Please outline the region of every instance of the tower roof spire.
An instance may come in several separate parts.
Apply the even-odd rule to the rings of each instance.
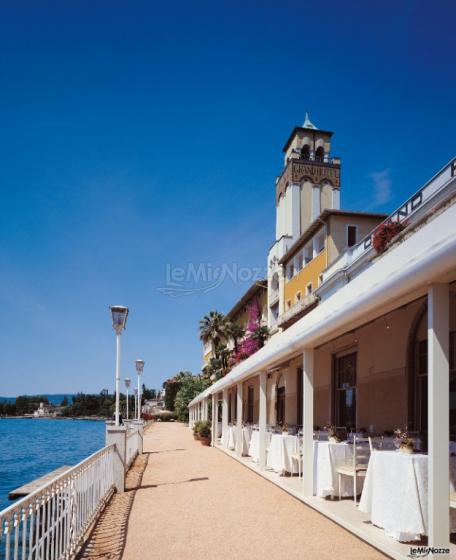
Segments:
[[[308,112],[306,110],[305,117],[303,125],[303,128],[318,130],[318,129],[310,120]]]

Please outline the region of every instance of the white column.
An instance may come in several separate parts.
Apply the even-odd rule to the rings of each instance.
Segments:
[[[436,284],[429,287],[428,294],[428,452],[429,469],[428,492],[429,547],[449,547],[449,536],[450,532],[449,519],[449,288],[448,284]]]
[[[241,457],[243,452],[243,437],[242,430],[243,408],[243,382],[237,384],[237,423],[236,446],[236,453],[238,457]]]
[[[320,193],[320,187],[318,186],[313,186],[312,189],[312,221],[313,221],[317,218],[318,218],[321,212]]]
[[[262,371],[259,375],[259,467],[264,470],[266,467],[266,430],[267,408],[267,373]]]
[[[212,397],[212,405],[211,434],[212,434],[211,441],[211,446],[214,447],[217,436],[217,408],[216,404],[217,402],[217,398],[215,394],[213,394]]]
[[[332,191],[332,209],[340,210],[340,189],[338,188],[333,188]]]
[[[313,478],[314,474],[313,469],[313,413],[314,391],[314,353],[313,349],[306,349],[303,354],[303,492],[305,496],[312,496],[314,487]]]
[[[222,416],[222,441],[225,437],[226,432],[227,434],[228,424],[228,390],[223,388]]]

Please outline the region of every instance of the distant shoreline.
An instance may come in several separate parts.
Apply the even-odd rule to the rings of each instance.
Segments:
[[[76,417],[78,416],[66,417],[54,417],[48,416],[40,417],[36,417],[28,415],[18,415],[16,416],[0,416],[0,420],[18,419],[39,420],[55,420],[62,421],[60,420],[75,421],[73,420],[82,421],[107,421],[108,419],[103,417],[87,416],[89,417],[84,416]]]

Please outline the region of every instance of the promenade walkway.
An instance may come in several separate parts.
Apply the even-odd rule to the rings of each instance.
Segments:
[[[219,451],[194,441],[189,429],[178,423],[155,423],[144,437],[144,450],[148,457],[139,487],[134,492],[134,499],[129,515],[123,559],[200,560],[313,559],[335,559],[366,560],[384,558],[380,553],[321,515]]]

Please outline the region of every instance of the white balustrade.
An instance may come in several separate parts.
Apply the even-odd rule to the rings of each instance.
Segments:
[[[138,454],[140,449],[140,442],[141,434],[138,426],[132,426],[130,430],[127,432],[126,439],[126,456],[125,460],[127,469],[129,468]]]
[[[97,517],[114,491],[113,467],[114,445],[108,445],[32,493],[0,512],[0,556],[6,560],[56,560],[73,558],[86,532]]]

